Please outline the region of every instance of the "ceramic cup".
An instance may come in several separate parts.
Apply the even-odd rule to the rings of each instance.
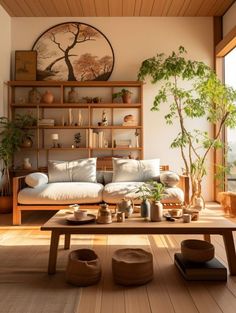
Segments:
[[[87,215],[87,211],[86,210],[76,209],[74,211],[74,216],[76,220],[80,220],[86,218]]]
[[[190,223],[191,221],[191,214],[183,214],[183,222],[186,223]]]

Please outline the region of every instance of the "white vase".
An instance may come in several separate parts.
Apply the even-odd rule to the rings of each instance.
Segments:
[[[151,202],[150,213],[150,220],[154,222],[160,222],[162,220],[163,212],[163,206],[161,202],[159,201],[153,201]]]
[[[31,169],[32,166],[29,160],[29,158],[24,158],[23,167],[25,169]]]

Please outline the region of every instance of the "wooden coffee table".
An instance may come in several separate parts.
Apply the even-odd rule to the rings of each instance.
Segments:
[[[65,240],[64,249],[70,249],[70,238],[71,234],[105,234],[109,235],[116,234],[133,234],[145,234],[149,235],[154,234],[200,234],[204,235],[205,240],[210,241],[210,235],[216,234],[223,236],[224,243],[228,262],[229,271],[231,275],[236,275],[236,257],[235,248],[232,231],[236,231],[236,223],[233,222],[223,217],[221,213],[211,211],[206,209],[201,213],[199,221],[188,223],[183,223],[181,219],[174,222],[169,222],[164,220],[161,222],[151,222],[145,221],[137,215],[135,215],[122,223],[115,222],[111,224],[99,224],[69,225],[66,220],[66,214],[61,211],[57,213],[41,227],[41,231],[51,231],[51,240],[48,267],[48,274],[54,274],[56,270],[57,254],[60,235],[65,235]]]

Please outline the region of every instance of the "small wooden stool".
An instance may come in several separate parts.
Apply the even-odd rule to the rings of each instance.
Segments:
[[[152,254],[142,249],[132,249],[128,248],[126,249],[120,249],[114,252],[112,259],[112,268],[114,281],[118,284],[127,286],[130,285],[141,285],[146,283],[150,281],[153,277],[153,258]]]
[[[77,286],[87,286],[95,284],[100,280],[101,276],[101,266],[100,261],[98,257],[94,251],[90,249],[80,249],[72,251],[69,255],[69,257],[66,272],[66,280],[67,282]]]

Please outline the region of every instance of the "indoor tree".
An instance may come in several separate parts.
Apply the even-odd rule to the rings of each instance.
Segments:
[[[161,104],[167,104],[169,108],[168,112],[165,116],[166,124],[173,124],[174,120],[177,120],[179,125],[179,131],[177,135],[171,143],[171,148],[179,148],[184,165],[184,171],[190,178],[192,194],[191,199],[191,204],[197,198],[202,198],[203,201],[201,186],[203,177],[207,174],[206,165],[206,160],[210,152],[214,149],[223,149],[222,132],[225,126],[231,128],[236,127],[236,108],[234,103],[236,100],[236,91],[231,88],[224,85],[217,77],[213,70],[203,62],[190,60],[185,58],[186,52],[185,48],[181,46],[177,52],[173,52],[168,57],[163,54],[159,54],[142,62],[138,75],[138,80],[143,80],[150,76],[152,84],[157,84],[158,87],[151,111],[159,111]],[[203,117],[216,128],[213,134],[207,132],[200,129],[195,129],[188,127],[187,119],[198,119]]]

